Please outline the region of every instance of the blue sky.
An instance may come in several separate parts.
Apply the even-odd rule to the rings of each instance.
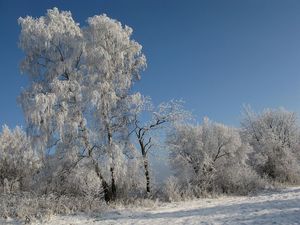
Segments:
[[[100,0],[78,1],[70,0],[58,1],[0,0],[0,50],[0,125],[5,123],[12,127],[18,124],[24,125],[22,112],[16,101],[22,87],[26,87],[26,76],[21,75],[18,67],[23,55],[17,45],[20,29],[17,23],[17,17],[29,15],[36,17],[44,15],[48,8],[57,7],[62,10],[70,10],[76,21],[83,25],[89,16],[105,13],[109,16],[118,20],[134,28],[134,39],[143,45],[149,68],[142,74],[142,79],[134,88],[146,95],[150,95],[155,103],[178,98],[185,100],[187,109],[192,110],[199,120],[204,116],[220,122],[238,126],[243,104],[251,104],[255,110],[260,110],[266,107],[284,107],[300,114],[300,1],[292,0],[233,0],[202,0],[179,1],[175,0],[126,0]]]

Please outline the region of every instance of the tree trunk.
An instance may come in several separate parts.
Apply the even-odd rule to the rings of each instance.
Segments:
[[[111,177],[111,200],[114,201],[116,200],[117,191],[116,186],[114,170],[114,164],[113,149],[112,150],[113,144],[112,135],[110,130],[109,128],[107,129],[108,133],[108,141],[110,152],[110,156],[112,160],[112,163],[110,167]]]
[[[102,186],[104,194],[104,198],[107,203],[111,201],[111,197],[109,189],[109,186],[103,177],[100,171],[100,169],[96,161],[94,159],[93,162],[95,167],[95,171],[97,175],[101,181]]]
[[[146,181],[146,188],[147,194],[150,194],[150,176],[149,172],[148,161],[146,157],[147,156],[143,156],[144,160],[143,158],[144,164],[145,175]]]
[[[83,121],[81,121],[80,126],[82,129],[83,133],[83,137],[86,149],[89,149],[88,155],[91,160],[94,167],[96,173],[99,178],[100,179],[104,194],[104,198],[106,202],[109,202],[111,199],[109,188],[109,186],[102,175],[97,161],[93,158],[92,153],[92,148],[91,148],[87,134],[87,130],[85,126]]]
[[[115,181],[114,172],[114,168],[113,165],[110,169],[111,173],[111,200],[114,201],[116,200],[116,194],[117,194]]]
[[[106,203],[110,202],[111,198],[109,191],[109,187],[107,183],[103,178],[102,181],[102,185],[104,193],[104,198],[105,202],[108,202]]]
[[[147,194],[150,194],[150,179],[149,168],[147,156],[147,152],[145,148],[145,145],[141,137],[141,136],[138,135],[139,142],[140,146],[143,159],[144,167],[144,172],[146,180],[146,190]]]

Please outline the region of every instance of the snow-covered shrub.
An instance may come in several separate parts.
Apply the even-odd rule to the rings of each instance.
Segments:
[[[2,132],[0,135],[0,188],[5,192],[12,192],[28,190],[30,187],[34,173],[36,172],[40,165],[39,159],[36,154],[31,147],[30,140],[25,133],[20,127],[16,127],[14,130],[10,130],[7,126],[3,126]]]
[[[251,155],[251,162],[256,171],[262,176],[267,176],[275,181],[281,182],[296,183],[300,183],[300,134],[296,114],[282,109],[273,110],[267,109],[260,114],[256,114],[249,109],[245,109],[245,115],[242,124],[242,138],[251,145],[254,151]]]
[[[60,160],[53,156],[49,156],[47,160],[45,165],[41,168],[41,172],[39,174],[36,178],[35,191],[40,194],[52,194],[69,196],[78,197],[89,199],[103,199],[103,193],[102,184],[94,169],[88,161],[88,159],[84,159],[73,161]]]
[[[125,200],[131,198],[142,198],[146,195],[144,190],[145,188],[142,171],[142,161],[137,159],[133,159],[135,160],[126,160],[126,162],[123,167],[118,168],[123,170],[121,175],[117,176],[117,198],[124,201]]]
[[[177,201],[182,200],[183,196],[183,195],[179,182],[177,178],[173,176],[170,176],[165,183],[164,188],[164,193],[168,201]]]
[[[61,186],[60,186],[63,192],[73,196],[80,196],[85,197],[88,199],[102,199],[103,197],[103,189],[101,183],[101,181],[97,175],[94,169],[86,162],[82,161],[68,171],[61,175],[66,179],[62,183],[61,181]]]
[[[251,167],[247,165],[231,164],[225,169],[227,170],[222,171],[217,175],[216,182],[216,187],[220,188],[219,189],[218,193],[219,192],[230,194],[239,194],[244,195],[249,193],[250,192],[254,192],[265,187],[265,182]]]
[[[171,151],[170,155],[171,165],[179,182],[180,190],[186,190],[185,194],[193,195],[198,197],[203,195],[222,192],[231,193],[247,193],[253,190],[259,184],[255,181],[255,172],[251,170],[251,167],[247,166],[247,156],[251,148],[243,144],[239,134],[239,130],[222,124],[212,122],[205,117],[203,124],[199,126],[187,125],[179,125],[168,137],[167,142]]]

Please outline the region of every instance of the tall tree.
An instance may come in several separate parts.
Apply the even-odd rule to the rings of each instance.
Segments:
[[[87,77],[89,102],[92,102],[94,107],[93,112],[93,117],[97,124],[96,128],[100,138],[104,138],[105,151],[108,155],[110,159],[111,186],[112,198],[116,198],[116,180],[115,173],[116,167],[115,162],[116,152],[120,149],[115,146],[117,144],[113,139],[125,131],[128,125],[128,115],[132,101],[134,95],[129,94],[134,81],[140,79],[139,71],[146,66],[145,56],[141,53],[142,46],[136,42],[130,39],[133,30],[129,26],[122,27],[121,23],[109,18],[105,15],[91,17],[88,20],[88,26],[84,31],[84,35],[86,42],[85,51],[86,49],[86,66],[88,75]]]
[[[26,55],[21,65],[22,71],[28,74],[30,79],[30,86],[20,95],[20,102],[24,111],[29,133],[42,152],[46,150],[53,151],[63,159],[70,159],[75,162],[84,157],[89,157],[94,165],[97,173],[102,182],[107,202],[116,198],[115,161],[115,152],[118,148],[116,138],[121,138],[121,134],[126,132],[128,110],[132,107],[134,96],[130,94],[133,81],[140,79],[140,70],[146,66],[145,56],[141,52],[141,45],[131,39],[132,29],[104,15],[89,18],[87,27],[82,28],[74,21],[70,12],[60,11],[55,8],[47,11],[47,15],[36,19],[29,17],[18,19],[21,26],[20,45]],[[108,155],[110,167],[111,181],[107,181],[101,169],[100,159],[104,154]],[[107,190],[110,183],[112,190]]]

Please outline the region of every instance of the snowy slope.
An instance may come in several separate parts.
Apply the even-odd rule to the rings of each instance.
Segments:
[[[64,224],[72,225],[79,224],[105,225],[118,224],[147,224],[151,225],[160,224],[228,224],[280,224],[284,225],[291,224],[300,224],[300,187],[294,187],[275,192],[266,192],[255,196],[245,197],[222,197],[215,199],[202,199],[193,201],[176,203],[164,204],[154,209],[140,208],[142,209],[132,209],[116,210],[104,213],[96,217],[89,217],[85,215],[71,216],[60,216],[54,217],[45,224],[53,225]]]

